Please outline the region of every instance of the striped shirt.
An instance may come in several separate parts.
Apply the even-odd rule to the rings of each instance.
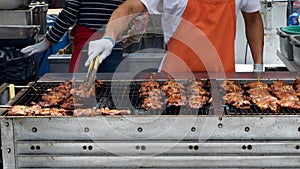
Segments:
[[[76,22],[76,24],[97,30],[101,28],[106,25],[111,15],[116,8],[126,0],[66,0],[64,7],[58,16],[52,28],[51,28],[46,36],[47,39],[53,43],[57,43],[68,29],[70,27]]]

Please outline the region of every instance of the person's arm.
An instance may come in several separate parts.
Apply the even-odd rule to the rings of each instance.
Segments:
[[[34,45],[31,45],[24,48],[20,51],[23,53],[30,56],[31,55],[42,52],[47,50],[49,46],[53,43],[58,43],[58,42],[70,26],[72,26],[75,22],[79,13],[79,10],[80,0],[66,0],[65,5],[65,6],[60,13],[57,18],[55,22],[53,27],[49,30],[44,39],[40,42]]]
[[[254,62],[254,64],[263,64],[263,56],[264,36],[264,31],[262,19],[260,14],[257,10],[257,12],[251,13],[242,12],[245,21],[246,35],[251,51]]]
[[[53,43],[58,43],[60,39],[61,39],[65,32],[67,32],[68,28],[72,26],[75,22],[78,17],[79,14],[80,0],[66,0],[64,8],[61,11],[56,19],[54,24],[52,28],[49,31],[46,36],[47,41]]]
[[[118,39],[120,35],[127,27],[130,21],[140,13],[146,10],[146,8],[143,3],[139,0],[127,0],[114,11],[110,18],[106,28],[105,31],[103,38],[99,40],[92,41],[89,43],[88,56],[89,56],[85,64],[86,67],[90,64],[93,59],[100,54],[99,63],[97,64],[101,64],[104,59],[108,56],[109,56],[111,52],[116,40]]]
[[[146,10],[146,8],[143,3],[139,0],[127,0],[115,10],[110,18],[106,28],[104,36],[109,36],[113,38],[115,40],[117,40],[119,36],[127,27],[130,21],[138,14]]]

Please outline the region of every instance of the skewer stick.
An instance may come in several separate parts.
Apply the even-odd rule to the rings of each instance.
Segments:
[[[12,107],[10,105],[0,105],[0,110],[8,110]]]

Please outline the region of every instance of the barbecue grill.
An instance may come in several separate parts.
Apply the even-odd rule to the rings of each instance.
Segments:
[[[143,73],[135,76],[134,80],[123,80],[133,75],[121,74],[122,80],[116,80],[109,74],[98,74],[98,79],[103,80],[103,86],[95,90],[97,103],[96,107],[105,107],[131,110],[131,115],[104,116],[90,117],[77,117],[69,116],[61,117],[37,116],[33,117],[19,116],[7,116],[6,111],[2,111],[1,126],[1,132],[4,168],[117,168],[241,168],[299,168],[300,164],[300,110],[281,109],[276,113],[266,110],[262,110],[253,105],[248,110],[241,110],[225,105],[222,99],[223,94],[220,90],[220,84],[224,77],[217,74],[194,74],[196,78],[206,82],[206,88],[211,94],[213,101],[198,109],[192,109],[187,106],[173,107],[165,106],[159,110],[151,110],[147,111],[141,107],[141,101],[137,95],[142,81],[149,80],[150,75],[159,82],[167,81],[168,76],[164,74]],[[14,99],[10,101],[7,105],[28,105],[32,102],[38,102],[47,89],[55,86],[59,83],[71,79],[73,75],[65,74],[48,74],[36,82],[29,83],[28,87],[19,92]],[[267,83],[280,79],[291,83],[296,77],[300,77],[298,73],[276,73],[276,77],[268,72],[261,75],[261,80]],[[235,74],[227,74],[225,78],[235,80],[242,83],[257,80],[255,74],[249,73]],[[188,77],[182,73],[177,80],[183,83],[187,82]]]

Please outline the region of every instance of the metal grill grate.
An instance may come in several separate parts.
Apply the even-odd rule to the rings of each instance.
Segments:
[[[139,93],[140,85],[143,81],[104,81],[102,86],[96,89],[96,95],[97,105],[94,107],[107,107],[111,109],[123,109],[130,110],[132,114],[137,115],[208,115],[210,111],[211,104],[204,105],[202,108],[198,109],[189,108],[188,106],[165,106],[161,109],[147,111],[141,107],[142,101],[139,97]],[[15,105],[24,105],[29,106],[33,102],[37,103],[42,100],[42,95],[46,93],[47,89],[55,87],[59,85],[59,83],[49,82],[40,82],[33,85],[34,88],[30,88],[20,97],[19,97],[15,103]],[[207,90],[210,90],[210,87],[207,87]]]
[[[226,104],[224,110],[226,115],[300,115],[300,111],[299,110],[284,108],[279,108],[281,109],[277,112],[276,112],[269,110],[263,110],[259,108],[259,107],[255,105],[251,105],[249,109],[237,109],[231,106],[227,105]]]
[[[15,105],[24,105],[28,106],[31,105],[32,102],[38,103],[42,99],[42,95],[46,93],[47,91],[47,89],[55,87],[59,85],[59,83],[35,83],[32,87],[28,88],[28,89],[20,98],[19,97],[15,103]]]

